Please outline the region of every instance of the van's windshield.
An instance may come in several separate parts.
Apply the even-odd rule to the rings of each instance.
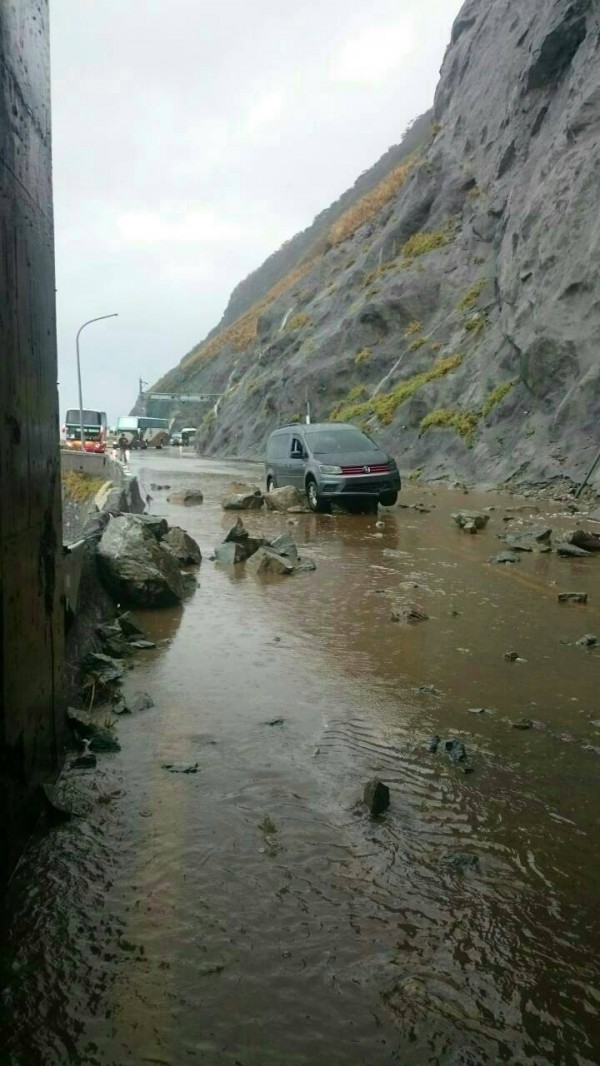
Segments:
[[[305,431],[305,435],[313,454],[326,454],[350,452],[371,451],[379,446],[365,434],[357,429],[349,428],[329,431],[325,430]]]

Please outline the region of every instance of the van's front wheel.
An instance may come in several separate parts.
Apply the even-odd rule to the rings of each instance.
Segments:
[[[306,493],[310,510],[315,513],[321,512],[325,509],[325,505],[321,496],[319,495],[316,483],[311,477],[306,484]]]
[[[267,492],[270,493],[276,488],[276,485],[274,480],[272,476],[267,477],[266,489],[267,487]]]
[[[397,501],[398,497],[398,491],[389,491],[381,494],[379,498],[380,505],[387,507],[391,507],[395,505]]]

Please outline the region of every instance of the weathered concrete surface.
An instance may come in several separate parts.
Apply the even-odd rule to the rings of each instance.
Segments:
[[[18,855],[37,808],[36,799],[41,782],[50,780],[59,765],[63,730],[63,637],[59,439],[55,323],[55,290],[51,162],[48,17],[48,0],[20,0],[19,4],[0,4],[0,433],[0,469],[2,504],[0,511],[0,839],[0,881],[7,876]]]
[[[105,479],[104,484],[98,492],[86,499],[73,499],[63,485],[62,502],[63,537],[66,544],[72,544],[78,541],[89,518],[98,511],[106,511],[115,510],[139,514],[143,512],[144,506],[136,477],[126,472],[122,464],[106,455],[79,452],[61,449],[61,474],[74,472],[98,479]]]

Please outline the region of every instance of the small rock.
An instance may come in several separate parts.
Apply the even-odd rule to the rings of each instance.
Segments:
[[[155,703],[152,697],[147,692],[137,691],[128,702],[128,705],[131,713],[138,713],[147,709],[154,707]]]
[[[200,564],[202,557],[200,549],[195,540],[184,530],[177,526],[173,526],[168,531],[163,538],[163,542],[168,545],[180,564],[184,565],[196,565]]]
[[[151,649],[156,647],[155,642],[145,639],[138,639],[136,640],[130,640],[128,643],[130,647],[138,649]]]
[[[257,510],[262,508],[264,504],[264,498],[258,488],[254,493],[240,493],[234,494],[226,498],[222,502],[222,506],[224,510]]]
[[[516,564],[520,562],[518,556],[510,552],[502,552],[489,558],[489,563],[496,564]]]
[[[392,622],[403,623],[409,625],[416,625],[429,619],[429,617],[421,607],[409,604],[399,606],[391,610],[390,618]]]
[[[199,763],[189,764],[177,764],[169,763],[167,764],[162,764],[162,768],[163,768],[172,773],[187,774],[197,774],[199,767]]]
[[[67,720],[75,736],[82,746],[95,752],[116,752],[121,750],[120,745],[113,732],[108,726],[99,723],[91,714],[84,711],[68,707],[67,714]]]
[[[562,557],[572,557],[579,558],[591,556],[591,552],[585,550],[569,542],[565,541],[557,545],[556,550],[556,554]]]
[[[472,708],[468,709],[468,714],[479,715],[492,715],[494,712],[490,709],[483,707],[479,707],[477,708]]]
[[[586,634],[575,643],[579,646],[586,647],[597,647],[600,643],[600,638],[592,634]]]
[[[467,752],[463,742],[455,738],[445,741],[445,751],[453,762],[461,763],[467,761]]]
[[[569,593],[564,593],[558,594],[558,599],[559,603],[587,604],[588,600],[588,593],[571,592]]]
[[[285,718],[276,718],[265,723],[270,727],[278,727],[283,725],[285,721]]]
[[[457,525],[462,529],[468,529],[467,531],[472,532],[474,527],[475,532],[485,529],[490,519],[490,515],[481,512],[469,511],[460,511],[452,514],[452,518]]]
[[[582,530],[577,530],[567,536],[569,543],[590,553],[596,552],[600,552],[600,534],[589,532]]]
[[[439,736],[435,735],[430,740],[428,746],[428,751],[431,753],[436,753],[438,749],[441,739]]]
[[[533,728],[533,721],[527,718],[521,718],[516,720],[511,723],[512,728],[519,730],[529,730]]]
[[[97,765],[97,758],[95,754],[90,751],[79,756],[70,762],[70,769],[82,769],[95,768]]]
[[[268,835],[277,833],[277,827],[271,817],[267,814],[259,825],[259,829],[264,833]]]
[[[505,661],[512,662],[516,662],[519,660],[519,656],[518,652],[514,651],[511,651],[504,653],[503,658]]]
[[[41,788],[47,815],[50,822],[57,823],[69,820],[77,813],[69,806],[60,798],[56,787],[50,784],[43,784]]]
[[[241,544],[230,542],[225,542],[215,547],[213,555],[214,560],[222,565],[236,565],[245,561],[248,557],[247,552]]]
[[[263,546],[256,551],[247,562],[247,569],[258,575],[266,574],[289,575],[294,571],[294,565],[291,559],[279,554],[271,548]]]
[[[131,638],[138,639],[145,639],[145,634],[137,625],[133,620],[130,612],[125,612],[118,616],[118,624],[123,634],[127,639]]]
[[[386,524],[382,521],[377,521],[374,526],[378,529],[384,529]]]
[[[317,568],[316,564],[313,560],[306,557],[302,557],[294,567],[294,573],[307,572],[311,572],[316,570]]]
[[[202,504],[204,499],[203,494],[199,489],[188,488],[188,489],[177,490],[169,495],[168,499],[168,503],[186,506],[193,506]]]
[[[390,802],[390,792],[388,786],[378,779],[372,779],[364,785],[363,800],[372,816],[377,816],[384,812],[389,806]]]
[[[419,686],[417,692],[424,694],[429,694],[441,699],[442,694],[443,693],[432,684],[423,684]]]
[[[303,498],[298,489],[292,486],[283,486],[274,489],[265,495],[264,500],[267,511],[274,511],[282,513],[288,512],[290,508],[303,506]]]

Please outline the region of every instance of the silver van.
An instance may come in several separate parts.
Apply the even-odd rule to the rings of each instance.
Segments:
[[[395,505],[402,485],[396,461],[386,453],[365,433],[352,424],[336,423],[309,424],[294,423],[274,431],[268,438],[266,456],[266,479],[267,491],[290,484],[306,495],[312,511],[323,511],[337,497],[369,500],[387,506]]]

